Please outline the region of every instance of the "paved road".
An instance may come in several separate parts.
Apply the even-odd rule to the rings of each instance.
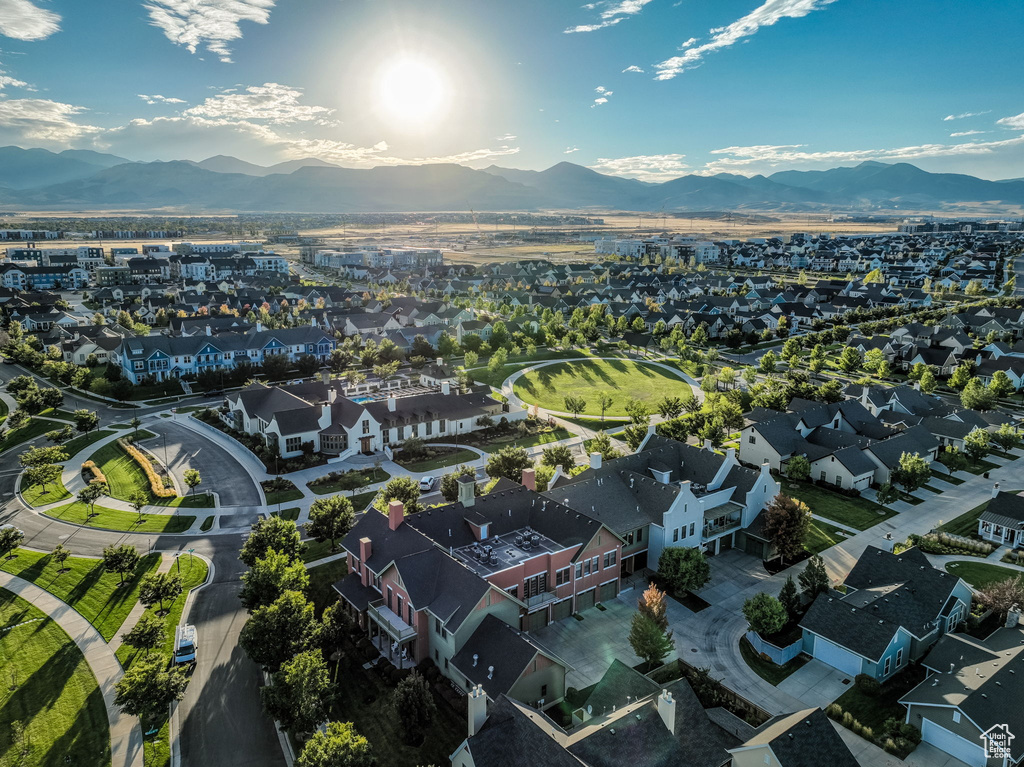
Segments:
[[[193,468],[200,470],[202,482],[195,492],[212,491],[218,493],[221,506],[257,506],[261,504],[261,498],[255,483],[246,471],[227,450],[170,419],[161,418],[146,424],[146,428],[157,435],[156,439],[148,440],[145,444],[161,461],[165,461],[164,438],[166,438],[166,458],[182,492],[188,492],[182,476],[186,470]]]

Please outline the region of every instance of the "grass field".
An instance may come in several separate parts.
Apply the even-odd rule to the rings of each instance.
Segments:
[[[22,497],[27,504],[32,507],[37,507],[53,503],[67,499],[71,497],[70,493],[64,486],[59,477],[56,481],[45,486],[35,485],[26,489],[23,484],[21,491]],[[24,474],[22,478],[24,481]]]
[[[144,472],[137,462],[123,450],[117,442],[112,442],[100,448],[91,458],[105,475],[110,489],[110,497],[127,502],[133,493],[140,492],[147,496],[147,504],[176,508],[209,508],[214,505],[211,495],[204,493],[190,494],[168,498],[157,497],[151,491],[149,482]]]
[[[345,577],[348,573],[347,560],[343,558],[330,562],[308,568],[310,581],[307,591],[308,598],[314,603],[316,614],[319,617],[324,609],[338,600],[338,593],[331,586]]]
[[[988,501],[979,505],[950,521],[943,524],[938,527],[939,531],[957,535],[965,536],[977,533],[978,527],[978,520],[980,516],[988,506]]]
[[[90,621],[103,637],[108,641],[114,636],[137,601],[140,582],[145,575],[157,568],[160,558],[156,553],[144,556],[132,575],[125,577],[125,586],[120,586],[120,575],[106,572],[101,560],[70,556],[64,563],[67,572],[59,573],[48,554],[18,548],[16,558],[0,560],[0,569],[34,583],[70,605]]]
[[[412,473],[423,474],[433,471],[477,460],[478,456],[476,452],[464,449],[449,448],[432,448],[436,450],[450,451],[434,458],[406,463],[396,459],[396,463]],[[316,492],[320,492],[320,488],[311,488]],[[397,458],[401,457],[400,452]]]
[[[133,532],[179,533],[188,529],[195,520],[195,516],[159,514],[143,514],[141,523],[138,515],[132,512],[106,508],[98,505],[94,507],[95,516],[88,518],[89,507],[81,502],[76,501],[49,511],[45,515],[64,521],[92,527]]]
[[[315,494],[319,495],[330,494],[334,494],[342,492],[348,492],[347,488],[343,490],[341,482],[335,481],[325,481],[315,485],[315,479],[312,483],[307,483],[307,487]],[[364,486],[387,481],[391,475],[382,469],[374,467],[370,469],[361,471],[364,482]],[[293,498],[287,498],[284,500],[293,500]],[[269,498],[268,494],[268,503],[270,503]],[[300,492],[299,498],[302,497]]]
[[[806,483],[794,483],[786,480],[783,488],[788,494],[805,502],[814,514],[858,530],[866,530],[884,520],[894,516],[897,512],[865,499],[845,496],[824,488]]]
[[[810,524],[807,535],[804,541],[804,548],[813,554],[817,554],[832,546],[847,540],[849,536],[839,528],[823,520],[813,519]]]
[[[11,429],[0,441],[0,453],[22,444],[44,434],[49,431],[60,428],[61,424],[56,422],[37,418],[32,418],[26,426],[16,429]]]
[[[599,417],[575,417],[567,416],[560,419],[592,431],[602,431],[607,429],[624,427],[631,422],[627,419],[615,419],[607,418],[603,420]]]
[[[556,359],[568,359],[583,358],[587,356],[576,350],[553,350],[545,349],[538,352],[527,359],[518,359],[505,365],[494,371],[485,366],[469,369],[475,381],[489,385],[498,389],[506,379],[515,372],[531,366],[539,362]]]
[[[486,441],[474,442],[474,446],[487,452],[495,452],[505,447],[530,447],[547,444],[569,438],[573,436],[568,430],[559,427],[549,431],[541,432],[525,437],[518,437],[514,435],[508,435]]]
[[[109,728],[102,696],[95,679],[82,653],[61,628],[28,602],[0,588],[0,665],[4,670],[3,692],[0,698],[0,764],[63,767],[68,764],[86,767],[102,767],[110,764]],[[13,743],[13,724],[19,720],[25,728],[25,739],[31,750],[23,762]]]
[[[1022,575],[1020,571],[992,564],[981,562],[959,560],[945,564],[946,571],[961,578],[975,589],[983,589],[992,584],[1015,576]]]
[[[597,400],[600,394],[610,394],[614,402],[605,413],[606,417],[626,415],[625,407],[629,400],[634,399],[645,402],[653,409],[656,402],[666,395],[677,396],[689,390],[688,385],[676,376],[659,368],[627,360],[590,360],[550,365],[525,374],[515,382],[514,391],[524,401],[553,411],[566,411],[564,396],[570,393],[584,399],[586,407],[582,414],[599,417],[601,413]]]
[[[116,433],[111,430],[94,430],[87,434],[81,434],[65,443],[64,448],[71,459],[78,453],[82,451],[94,443]]]

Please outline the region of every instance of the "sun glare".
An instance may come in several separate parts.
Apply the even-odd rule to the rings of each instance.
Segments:
[[[388,61],[380,70],[377,87],[377,101],[382,115],[406,130],[421,130],[430,128],[445,112],[449,97],[449,86],[444,74],[435,63],[423,58],[407,56]]]

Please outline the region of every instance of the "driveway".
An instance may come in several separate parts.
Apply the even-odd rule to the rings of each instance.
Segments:
[[[224,448],[205,438],[200,434],[168,419],[161,418],[146,424],[146,428],[158,436],[144,443],[161,461],[165,460],[164,440],[166,436],[166,459],[182,491],[188,491],[182,476],[186,470],[193,468],[200,470],[202,481],[196,492],[211,491],[218,493],[221,507],[256,507],[262,504],[258,488],[243,466]]]
[[[850,688],[853,682],[851,675],[842,672],[818,660],[813,659],[777,685],[778,689],[798,699],[810,707],[825,708],[837,698]]]

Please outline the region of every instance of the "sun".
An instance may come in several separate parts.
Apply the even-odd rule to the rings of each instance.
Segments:
[[[443,70],[434,62],[427,58],[415,56],[403,56],[385,63],[377,76],[376,98],[378,107],[384,117],[399,127],[412,131],[430,129],[446,112],[450,94],[449,84]]]

